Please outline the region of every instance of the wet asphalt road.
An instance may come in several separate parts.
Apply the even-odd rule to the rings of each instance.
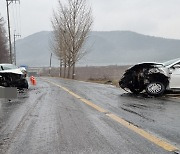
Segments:
[[[110,113],[115,115],[144,130],[179,148],[180,148],[180,99],[173,99],[165,97],[161,98],[150,98],[142,96],[135,96],[131,94],[127,94],[123,91],[110,85],[105,85],[92,83],[80,82],[69,80],[65,80],[57,78],[46,78],[47,80],[57,84],[55,85],[50,83],[38,77],[36,86],[30,85],[29,90],[20,92],[17,99],[9,101],[8,100],[0,99],[0,154],[47,154],[92,153],[105,154],[103,153],[114,154],[162,154],[175,153],[168,151],[131,130],[106,115],[107,113],[100,112],[83,102],[58,86],[59,85],[65,87],[72,92],[85,99],[102,108]]]

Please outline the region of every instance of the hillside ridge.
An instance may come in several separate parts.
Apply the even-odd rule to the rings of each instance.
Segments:
[[[92,31],[89,35],[88,39],[84,47],[89,53],[79,61],[78,65],[84,66],[88,65],[95,66],[116,65],[120,65],[133,64],[138,62],[151,61],[163,61],[180,57],[180,40],[158,37],[141,34],[135,32],[129,31]],[[31,35],[26,37],[22,39],[17,40],[16,44],[17,58],[17,65],[24,64],[31,66],[49,66],[49,61],[51,52],[50,42],[52,39],[52,31],[43,31]],[[58,57],[53,56],[52,62],[53,66],[59,66]]]

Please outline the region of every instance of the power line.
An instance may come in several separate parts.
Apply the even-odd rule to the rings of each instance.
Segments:
[[[16,60],[17,62],[16,55],[16,37],[21,37],[21,35],[16,34],[16,31],[14,31],[14,62],[16,66]]]
[[[19,33],[19,25],[18,14],[17,10],[18,12],[17,7],[17,5],[15,5],[15,9],[16,17],[17,21],[16,19],[17,23],[16,21],[17,26],[16,24],[17,30]]]
[[[18,6],[19,12],[18,10],[19,16],[18,14],[19,22],[19,32],[21,35],[21,15],[20,2],[19,3],[19,8]]]
[[[12,52],[11,38],[11,33],[10,26],[10,22],[9,9],[9,5],[14,2],[17,3],[15,2],[19,2],[20,4],[20,0],[6,0],[7,9],[7,13],[8,25],[8,31],[9,39],[9,43],[10,57],[10,62],[13,63]]]
[[[14,25],[14,30],[17,30],[17,23],[16,25],[17,21],[15,18],[16,18],[15,15],[15,10],[14,5],[11,5],[10,9],[13,11],[10,11],[10,15],[12,16],[13,20],[11,25]]]

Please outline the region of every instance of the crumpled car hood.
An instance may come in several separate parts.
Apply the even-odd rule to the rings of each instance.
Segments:
[[[130,67],[129,69],[128,67],[128,70],[134,68],[139,67],[143,66],[142,67],[146,66],[147,67],[151,67],[152,69],[153,66],[157,66],[155,67],[159,66],[163,66],[163,64],[161,63],[149,62],[145,62],[143,63],[139,63]]]
[[[20,69],[8,69],[10,70],[6,70],[0,71],[0,73],[8,73],[21,74],[19,75],[23,74]]]
[[[140,92],[146,89],[146,87],[150,82],[157,81],[162,82],[165,86],[166,87],[169,83],[169,77],[166,69],[162,63],[140,63],[133,66],[126,70],[122,77],[121,78],[119,82],[119,86],[123,89],[125,90],[126,88],[130,90],[131,92],[136,93]]]

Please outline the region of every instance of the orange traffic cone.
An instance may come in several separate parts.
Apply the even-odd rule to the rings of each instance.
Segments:
[[[30,80],[32,84],[32,85],[36,85],[36,80],[33,75],[32,77],[31,75]]]
[[[34,77],[32,75],[30,78],[31,84]]]
[[[36,85],[36,79],[34,77],[33,80],[32,84],[35,85]]]

